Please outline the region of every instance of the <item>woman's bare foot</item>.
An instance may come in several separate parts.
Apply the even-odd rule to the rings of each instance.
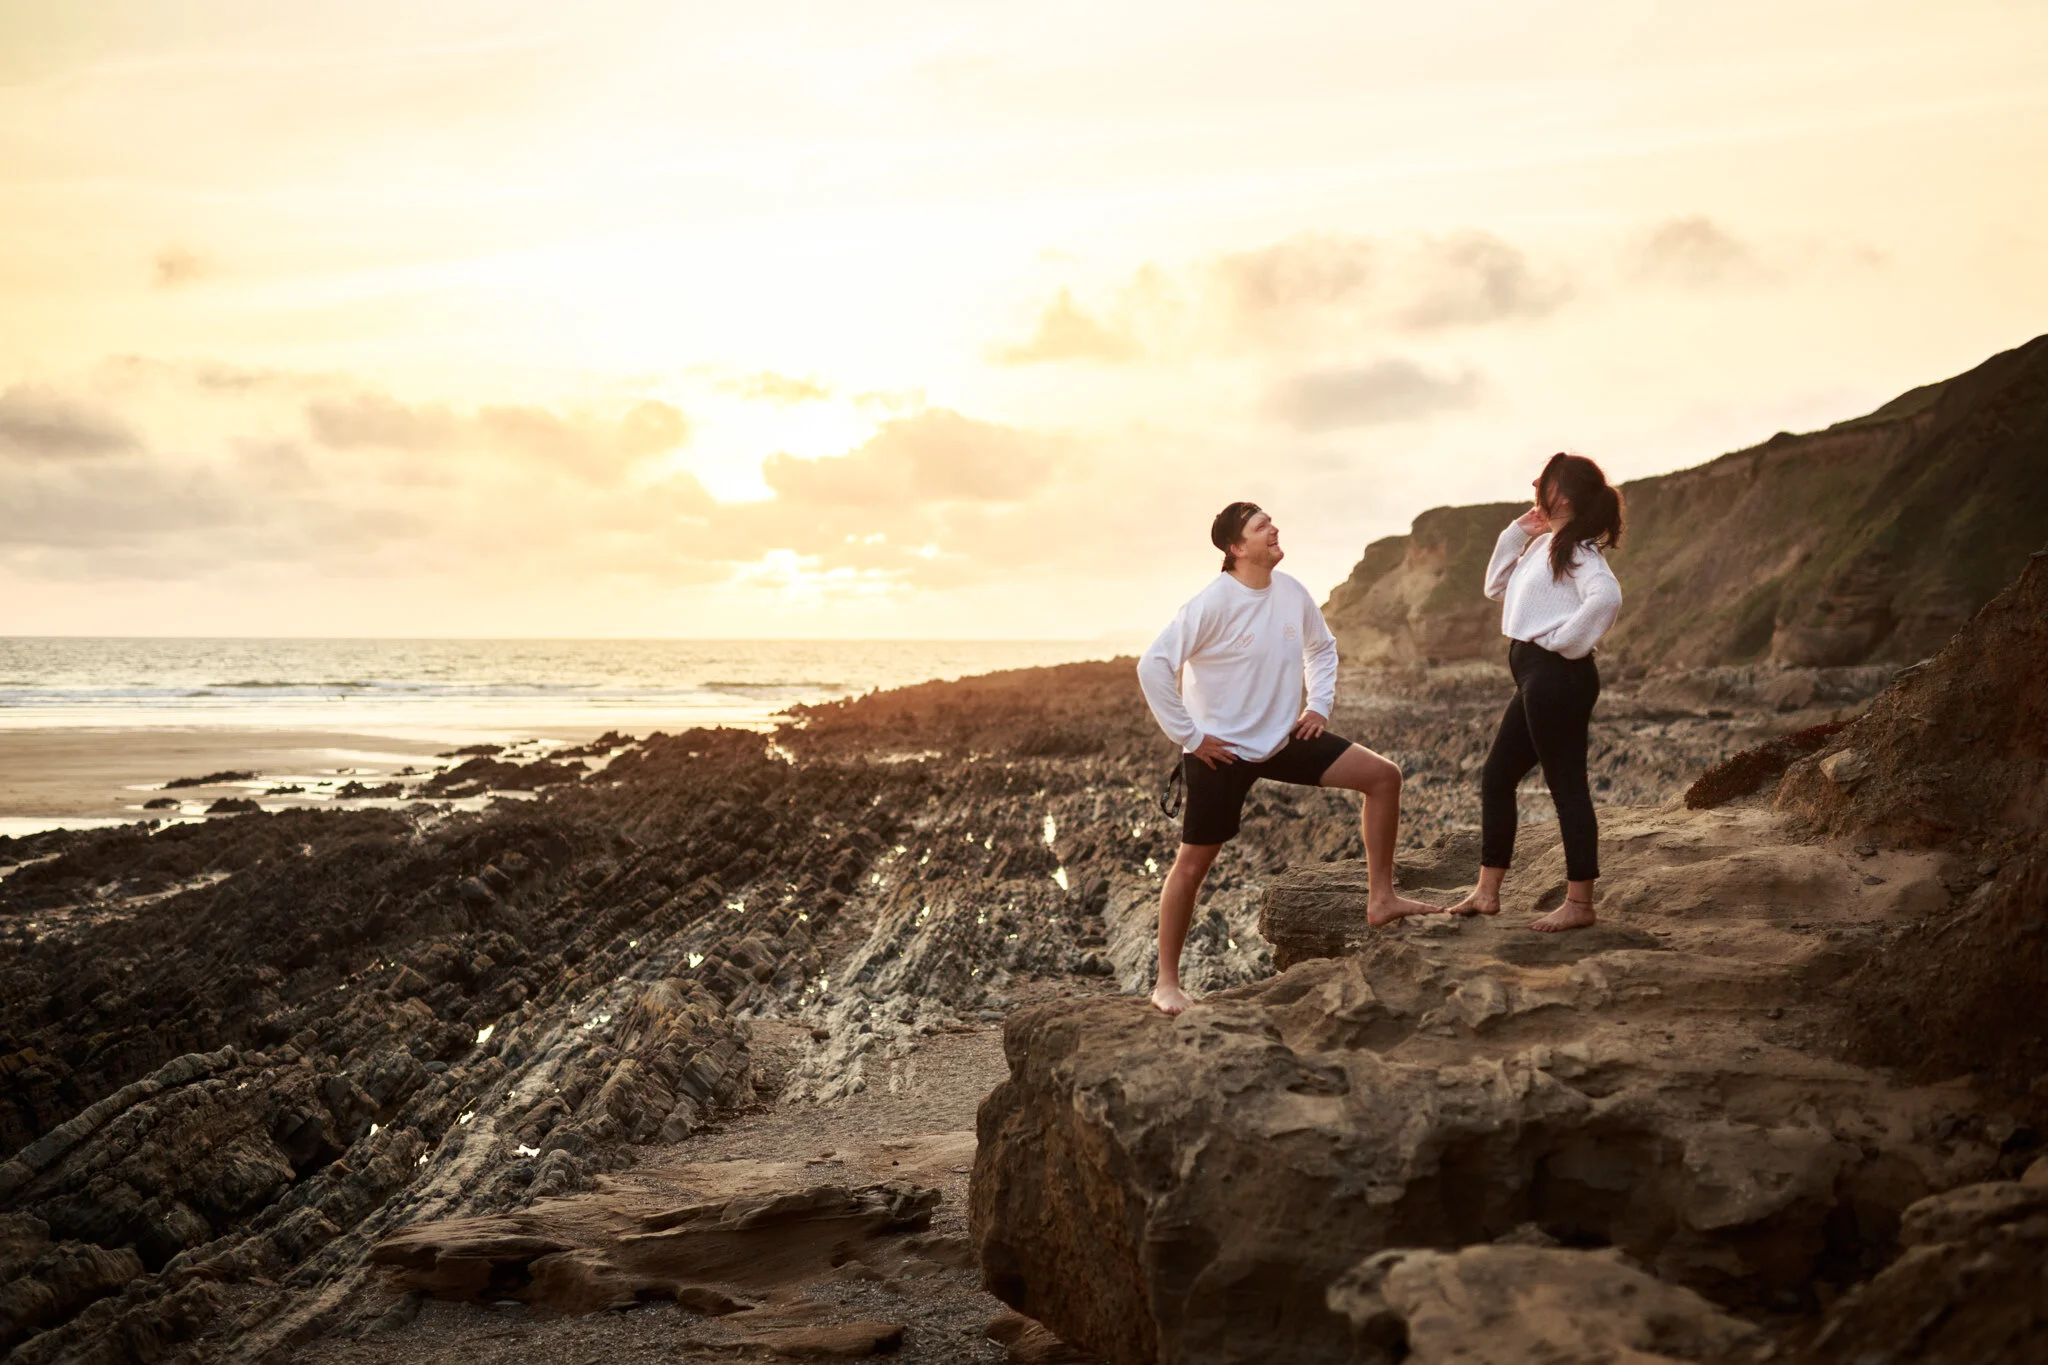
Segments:
[[[1151,1003],[1165,1015],[1176,1016],[1185,1010],[1194,1002],[1176,985],[1162,983],[1156,986],[1150,995]]]
[[[1568,899],[1559,908],[1532,922],[1526,927],[1541,932],[1556,932],[1587,927],[1597,922],[1592,902]]]
[[[1369,898],[1367,912],[1368,924],[1372,927],[1382,927],[1399,919],[1414,915],[1443,913],[1442,908],[1407,898],[1389,895],[1383,898]]]
[[[1501,908],[1498,894],[1484,895],[1477,888],[1458,902],[1448,907],[1445,913],[1458,914],[1468,914],[1497,915]]]

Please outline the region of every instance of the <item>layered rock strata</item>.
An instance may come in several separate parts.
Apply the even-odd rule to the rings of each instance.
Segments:
[[[1005,1038],[1013,1074],[983,1106],[974,1192],[974,1228],[990,1290],[1067,1338],[1117,1361],[1350,1360],[1350,1329],[1324,1306],[1325,1291],[1364,1256],[1386,1248],[1472,1246],[1534,1226],[1567,1245],[1614,1245],[1657,1276],[1729,1305],[1802,1301],[1816,1281],[1847,1284],[1883,1264],[1909,1203],[1993,1169],[2000,1150],[1990,1134],[1957,1139],[1943,1120],[1977,1102],[1966,1086],[1908,1088],[1806,1048],[1826,1012],[1811,992],[1836,974],[1853,939],[1945,897],[1928,859],[1888,858],[1882,887],[1856,856],[1781,844],[1770,814],[1755,809],[1694,817],[1644,813],[1610,821],[1609,925],[1559,937],[1526,933],[1515,920],[1562,888],[1561,852],[1537,857],[1500,920],[1424,920],[1371,940],[1357,957],[1306,959],[1271,980],[1220,994],[1173,1021],[1126,1000],[1036,1009],[1012,1017]],[[1325,874],[1280,880],[1267,893],[1271,925],[1300,888],[1342,917]]]

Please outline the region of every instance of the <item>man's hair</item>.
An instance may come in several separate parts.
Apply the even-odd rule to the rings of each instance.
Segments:
[[[1263,510],[1256,504],[1245,500],[1228,504],[1213,520],[1211,534],[1212,544],[1224,553],[1222,568],[1226,573],[1235,567],[1235,558],[1229,548],[1242,540],[1245,527],[1251,519]]]

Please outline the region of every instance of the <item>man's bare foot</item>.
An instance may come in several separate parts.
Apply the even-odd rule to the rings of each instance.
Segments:
[[[1540,932],[1557,932],[1591,926],[1597,921],[1592,902],[1568,899],[1559,908],[1530,923],[1527,927]]]
[[[1188,1008],[1193,1002],[1178,986],[1162,983],[1156,986],[1150,995],[1151,1002],[1158,1010],[1169,1016],[1176,1016]]]
[[[1498,894],[1484,898],[1476,888],[1460,901],[1448,907],[1445,913],[1458,914],[1470,914],[1495,915],[1500,912],[1501,906]]]
[[[1370,927],[1382,927],[1399,919],[1415,915],[1443,913],[1443,908],[1403,897],[1391,896],[1384,899],[1374,898],[1368,901],[1367,918]]]

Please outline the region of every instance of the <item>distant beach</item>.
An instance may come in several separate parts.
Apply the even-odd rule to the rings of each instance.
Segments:
[[[350,780],[367,786],[461,746],[525,742],[537,751],[587,742],[610,730],[639,734],[704,726],[768,727],[785,709],[917,682],[1108,655],[1112,649],[1069,641],[314,640],[0,638],[0,836],[49,828],[195,815],[222,796],[275,806],[375,803],[335,795]],[[179,791],[180,807],[144,810],[171,779],[250,773]]]

